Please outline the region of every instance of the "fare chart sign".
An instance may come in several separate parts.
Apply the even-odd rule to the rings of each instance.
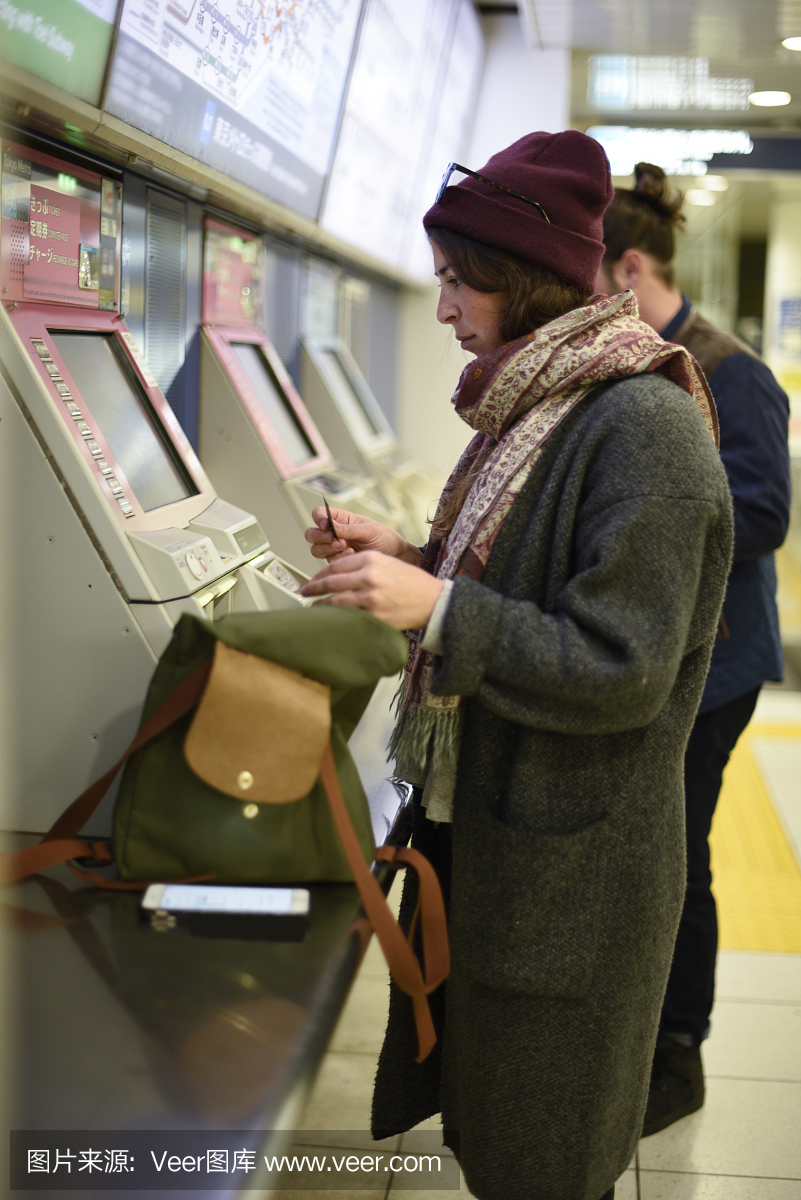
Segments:
[[[2,215],[0,219],[0,270],[5,300],[12,302],[28,301],[113,310],[118,307],[121,183],[5,139],[2,143]]]
[[[79,285],[81,218],[81,203],[79,199],[56,193],[46,188],[32,184],[30,190],[30,258],[25,268],[24,281],[25,298],[54,302],[65,302],[96,306],[96,296],[88,297]]]
[[[336,131],[362,0],[169,0],[125,0],[106,106],[108,111],[153,136],[313,219],[317,216]]]

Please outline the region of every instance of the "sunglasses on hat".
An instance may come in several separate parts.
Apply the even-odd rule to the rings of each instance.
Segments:
[[[451,162],[443,176],[441,184],[436,197],[436,204],[440,203],[447,187],[452,174],[456,171],[466,175],[525,202],[537,208],[547,223],[551,223],[549,217],[540,203],[516,192],[509,188],[467,168],[455,162]]]

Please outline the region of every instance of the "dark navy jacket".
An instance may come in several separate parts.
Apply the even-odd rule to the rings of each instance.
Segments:
[[[720,451],[733,499],[735,530],[734,558],[723,609],[729,640],[715,642],[708,678],[699,711],[707,711],[746,693],[768,680],[781,680],[783,665],[776,600],[776,573],[773,553],[786,537],[790,505],[790,476],[788,442],[789,400],[764,362],[740,340],[715,328],[694,311],[686,296],[682,308],[660,334],[664,339],[687,347],[705,371],[717,406],[720,426]]]

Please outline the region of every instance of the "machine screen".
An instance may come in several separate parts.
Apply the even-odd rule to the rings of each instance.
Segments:
[[[160,436],[158,418],[151,411],[145,394],[125,369],[120,354],[114,349],[114,336],[93,332],[51,331],[50,335],[58,352],[98,425],[99,429],[143,509],[149,511],[197,494],[198,490]]]
[[[231,347],[248,378],[265,412],[276,431],[287,453],[295,465],[299,465],[317,456],[318,452],[308,438],[283,390],[258,346],[248,342],[230,342]]]
[[[347,417],[351,418],[352,423],[359,431],[362,438],[370,440],[379,432],[367,409],[334,350],[324,350],[325,357],[340,385],[339,390],[342,402],[347,410]]]

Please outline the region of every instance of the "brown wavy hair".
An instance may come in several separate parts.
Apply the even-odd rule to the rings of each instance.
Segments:
[[[672,263],[675,251],[675,233],[683,227],[686,219],[682,211],[684,196],[682,192],[671,187],[663,170],[654,164],[640,163],[635,166],[635,187],[631,189],[615,189],[614,197],[603,218],[605,250],[604,264],[612,264],[618,261],[627,249],[636,249],[648,254],[655,260],[660,278],[670,287],[674,286],[675,278]]]
[[[429,238],[439,249],[458,278],[473,290],[485,293],[505,293],[507,300],[500,331],[505,343],[531,332],[555,318],[586,303],[590,294],[547,268],[476,240],[466,235],[445,227],[434,226],[427,230]]]
[[[430,241],[436,245],[457,277],[471,289],[485,293],[503,293],[506,298],[500,329],[504,343],[514,341],[567,312],[586,304],[591,294],[545,267],[481,242],[449,228],[434,226],[427,230]],[[488,443],[478,455],[469,469],[449,492],[443,493],[436,516],[431,521],[431,535],[442,540],[449,535],[473,485],[493,448],[493,443]]]

